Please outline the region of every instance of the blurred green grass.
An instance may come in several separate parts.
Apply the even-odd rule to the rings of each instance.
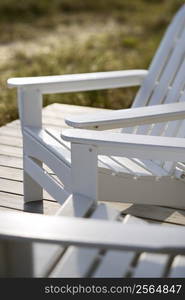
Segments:
[[[0,113],[0,126],[18,117],[17,115],[16,91],[7,88],[6,81],[9,77],[26,76],[52,75],[74,73],[143,68],[147,69],[164,32],[176,11],[185,2],[181,0],[101,0],[97,1],[87,0],[0,0]],[[117,109],[129,107],[138,88],[123,89],[54,95],[44,96],[44,105],[55,102]]]

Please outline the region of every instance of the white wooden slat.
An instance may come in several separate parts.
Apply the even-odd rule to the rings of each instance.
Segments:
[[[110,277],[111,278],[119,278],[126,274],[129,269],[130,265],[133,260],[135,256],[135,253],[131,251],[117,251],[111,250],[113,251],[108,251],[102,259],[103,260],[98,267],[93,275],[93,277],[98,278],[102,278],[100,277],[106,278]]]
[[[37,89],[33,89],[35,88],[28,90],[20,88],[19,87],[18,92],[18,93],[19,113],[22,125],[23,126],[34,126],[40,128],[42,127],[42,97],[41,92]]]
[[[132,276],[133,277],[137,277],[142,278],[147,277],[163,277],[164,272],[167,265],[169,256],[166,254],[162,254],[146,253],[142,253],[137,264],[137,265],[133,271]]]
[[[112,160],[116,162],[120,165],[120,167],[126,168],[129,172],[131,174],[134,176],[148,176],[153,174],[145,168],[140,165],[140,164],[133,160],[125,157],[119,157],[111,156]],[[123,174],[123,169],[122,171],[120,170]]]
[[[58,158],[64,162],[65,162],[66,165],[70,166],[71,158],[71,154],[69,150],[65,145],[65,144],[60,143],[54,138],[49,135],[45,130],[41,129],[41,130],[36,128],[30,127],[26,127],[25,130],[24,135],[28,134],[30,139],[32,138],[33,143],[34,141],[34,140],[39,142],[41,148],[41,146],[42,146],[47,149],[52,153]]]
[[[28,214],[4,212],[0,212],[1,227],[0,228],[0,234],[3,239],[19,239],[19,241],[32,241],[45,243],[49,242],[57,244],[90,247],[94,247],[106,249],[123,250],[131,250],[166,253],[170,252],[171,254],[184,253],[185,249],[184,228],[180,226],[171,226],[149,225],[121,224],[120,222],[100,220],[95,220],[83,218],[74,218],[54,216],[43,216],[36,214]],[[101,227],[101,230],[95,230]]]
[[[65,249],[65,247],[54,245],[48,244],[34,243],[33,246],[34,267],[34,271],[35,277],[45,277],[49,274],[53,267],[60,258]],[[73,197],[69,197],[61,207],[56,213],[56,215],[60,216],[77,217],[84,217],[91,208],[93,206],[93,202],[89,199],[81,197],[79,197],[75,199]]]
[[[61,138],[61,129],[60,131],[58,130],[53,129],[49,127],[50,128],[46,127],[48,128],[45,128],[45,132],[51,136],[52,138],[53,139],[58,142],[58,143],[69,151],[71,150],[71,146],[69,142],[66,141]]]
[[[185,6],[183,6],[177,13],[169,26],[157,51],[153,59],[149,69],[149,73],[147,77],[144,81],[142,86],[134,102],[134,107],[137,106],[142,106],[146,105],[147,102],[152,90],[155,85],[156,77],[157,79],[159,75],[167,63],[167,59],[169,59],[171,52],[174,47],[177,40],[182,32],[183,27],[184,29],[185,19]]]
[[[175,278],[174,277],[180,278],[184,278],[185,276],[185,256],[181,255],[177,255],[174,259],[171,266],[168,276],[169,277]]]
[[[158,84],[154,90],[154,91],[148,104],[148,105],[152,105],[162,103],[168,90],[168,86],[170,85],[173,78],[179,70],[179,65],[183,62],[182,59],[184,59],[184,50],[185,44],[184,46],[185,34],[185,30],[180,41],[179,41],[170,58],[168,63],[165,68],[163,73],[162,74]],[[150,127],[146,125],[142,126],[140,126],[137,131],[137,134],[147,134],[148,131]]]
[[[182,133],[183,128],[184,124],[184,120],[178,121],[178,120],[176,121],[168,122],[164,132],[163,131],[163,136],[167,136],[171,137],[169,136],[180,137],[184,137],[184,135]],[[178,100],[180,101],[183,101],[184,103],[185,99],[185,92],[182,97]],[[182,130],[181,128],[182,126]]]
[[[68,248],[64,255],[50,275],[50,277],[58,277],[62,278],[69,277],[85,277],[92,266],[99,253],[99,249],[78,248],[73,246]],[[115,219],[119,216],[119,212],[116,210],[104,204],[100,204],[96,209],[90,218],[95,219],[113,220]]]
[[[162,71],[164,67],[167,63],[171,55],[173,49],[177,40],[182,32],[183,27],[184,29],[185,19],[185,6],[183,6],[178,12],[169,26],[165,35],[154,57],[150,66],[148,75],[147,76],[144,80],[142,85],[137,94],[133,104],[132,107],[136,107],[143,106],[147,105],[150,96],[151,96],[156,85],[156,80]],[[130,133],[134,132],[135,128],[127,128],[129,129],[125,129],[122,131],[126,133]],[[156,99],[157,102],[161,99]],[[159,101],[158,103],[155,104],[159,104]]]
[[[156,176],[167,176],[168,174],[168,172],[166,171],[161,167],[157,165],[154,161],[150,160],[146,160],[142,159],[142,160],[135,158],[136,159],[132,159],[136,162],[141,166],[147,170],[151,173]]]
[[[185,100],[183,95],[184,91],[184,87],[185,83],[184,76],[185,60],[184,60],[177,74],[173,83],[169,88],[164,101],[165,104],[175,102],[184,102]],[[180,126],[180,121],[169,122],[170,126],[166,126],[165,127],[166,123],[158,124],[154,126],[151,132],[151,135],[158,135],[162,132],[163,135],[166,136],[174,136],[173,131],[174,133],[175,129],[178,125],[179,124]]]
[[[120,71],[100,72],[84,74],[76,74],[53,76],[32,77],[20,78],[12,78],[8,79],[8,86],[10,87],[27,88],[27,90],[31,89],[39,90],[42,94],[55,93],[75,92],[80,91],[96,90],[110,88],[115,88],[127,86],[140,85],[147,73],[147,71],[143,70],[128,70],[124,71]]]
[[[72,162],[71,171],[71,181],[72,185],[71,189],[73,194],[79,194],[85,196],[89,198],[94,199],[95,203],[99,201],[98,180],[97,152],[97,148],[93,146],[89,147],[88,145],[76,144],[75,143],[71,145],[71,158]]]
[[[28,157],[25,157],[24,167],[24,171],[30,173],[28,173],[32,178],[35,181],[41,186],[56,200],[61,204],[63,204],[65,200],[69,197],[69,193],[65,190],[63,186],[55,180],[55,178],[50,176],[47,172],[35,163],[34,160]],[[33,194],[33,190],[32,188],[32,192]]]
[[[41,161],[43,161],[46,165],[48,167],[56,174],[58,178],[57,179],[60,184],[62,184],[67,192],[71,192],[71,171],[69,167],[69,163],[65,160],[66,156],[65,155],[65,151],[66,149],[61,148],[59,144],[53,139],[52,140],[48,140],[48,143],[51,143],[45,145],[42,138],[44,136],[44,137],[47,142],[47,133],[45,137],[45,131],[41,131],[40,137],[39,135],[40,131],[39,130],[37,135],[37,130],[33,131],[31,130],[27,133],[26,131],[24,134],[24,143],[26,150],[27,156],[34,157]],[[43,180],[45,175],[43,172],[43,168],[42,170],[38,170],[43,174]],[[67,149],[67,154],[69,157],[70,153]],[[49,150],[54,149],[53,152]],[[28,174],[29,173],[29,169],[27,169]],[[48,172],[48,168],[44,168],[47,170]],[[44,133],[44,134],[42,137],[42,133]],[[35,135],[35,139],[33,138]],[[55,148],[55,144],[57,145]],[[45,177],[47,177],[47,173],[46,175]],[[31,136],[30,134],[31,131]]]
[[[161,104],[161,101],[163,104],[163,100],[166,94],[169,90],[168,87],[177,87],[174,85],[174,79],[177,75],[182,70],[181,67],[184,61],[184,49],[185,45],[184,43],[185,33],[185,29],[180,39],[176,44],[176,46],[173,51],[171,56],[162,74],[156,89],[154,91],[150,100],[149,105],[157,104],[156,103],[156,98],[158,98]]]
[[[104,256],[102,258],[98,266],[93,274],[93,277],[99,277],[97,278],[104,277],[109,277],[113,278],[126,276],[127,272],[131,269],[131,264],[136,254],[136,252],[132,251],[117,251],[111,250],[106,252]],[[124,223],[127,224],[146,224],[146,222],[138,218],[133,217],[129,215],[127,215],[124,219]]]
[[[114,160],[110,157],[106,156],[98,156],[98,167],[100,167],[102,173],[102,171],[106,173],[118,174],[120,172],[124,172],[126,174],[130,174],[130,171],[122,165],[118,163],[118,162]]]
[[[185,121],[183,120],[181,121],[171,122],[169,123],[167,128],[165,132],[165,136],[175,136],[180,138],[184,138],[185,136]],[[162,167],[169,172],[173,172],[174,168],[175,170],[175,166],[174,162],[168,162],[168,161],[163,163]],[[181,101],[184,102],[185,100],[185,91],[180,98],[180,103]]]
[[[166,121],[182,119],[185,117],[185,107],[183,103],[167,103],[162,106],[160,105],[140,107],[130,109],[107,111],[109,112],[103,112],[90,115],[85,114],[87,115],[81,116],[82,115],[72,116],[66,119],[66,123],[70,126],[77,128],[84,128],[88,129],[88,127],[98,130],[105,130],[112,129],[137,125],[149,124]]]

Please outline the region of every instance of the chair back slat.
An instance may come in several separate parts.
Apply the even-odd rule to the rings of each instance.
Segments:
[[[169,26],[163,39],[149,68],[149,72],[137,94],[134,102],[132,107],[138,107],[150,105],[156,105],[162,103],[168,103],[167,96],[169,92],[172,88],[172,86],[181,69],[181,65],[183,64],[185,55],[185,6],[184,4],[175,16],[172,22]],[[151,126],[147,125],[126,128],[122,130],[125,134],[126,133],[151,134]],[[175,96],[171,102],[176,102],[177,100]],[[175,92],[178,93],[178,90]]]
[[[184,77],[185,69],[185,5],[183,5],[174,18],[172,22],[169,26],[156,54],[149,68],[149,72],[137,94],[132,107],[151,106],[151,105],[164,104],[176,102],[181,102],[185,101],[185,75]],[[130,127],[122,130],[122,132],[127,133],[142,134],[158,136],[185,137],[185,121],[181,120],[181,121],[164,122],[155,124]],[[172,172],[174,168],[174,162],[154,161],[157,164],[162,167],[168,172]]]

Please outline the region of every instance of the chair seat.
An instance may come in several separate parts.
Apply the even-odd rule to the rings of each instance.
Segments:
[[[107,156],[99,156],[99,162],[98,164],[101,169],[101,171],[105,172],[109,174],[111,173],[128,175],[135,176],[167,176],[168,172],[161,167],[161,166],[154,162],[150,160],[131,159],[123,157]],[[70,143],[67,142],[61,139],[61,132],[50,128],[45,128],[46,132],[63,146],[63,157],[66,161],[66,163],[71,164],[70,147]]]

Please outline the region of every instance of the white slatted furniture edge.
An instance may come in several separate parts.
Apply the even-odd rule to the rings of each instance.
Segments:
[[[98,220],[92,220],[84,218],[75,218],[55,216],[42,216],[38,215],[6,212],[0,212],[1,227],[0,230],[0,247],[1,275],[6,274],[16,276],[16,269],[20,277],[21,271],[27,276],[31,276],[32,272],[33,254],[31,246],[33,242],[46,243],[52,243],[64,246],[81,246],[90,248],[102,248],[112,251],[123,250],[138,251],[142,250],[158,253],[169,253],[185,255],[184,231],[184,227],[170,227],[157,225],[133,224],[123,224],[119,222]],[[20,259],[26,264],[20,265]],[[115,252],[106,252],[110,255]],[[97,227],[102,229],[97,231]]]

